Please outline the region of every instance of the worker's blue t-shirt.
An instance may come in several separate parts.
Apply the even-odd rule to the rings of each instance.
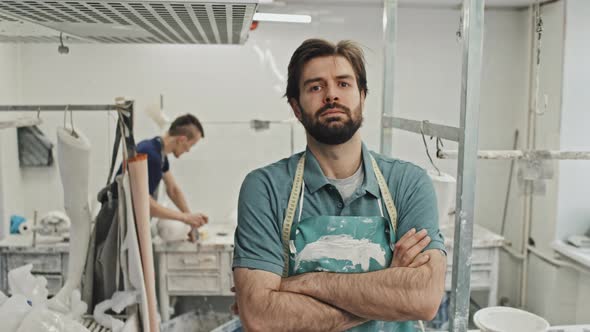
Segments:
[[[153,195],[163,177],[163,174],[169,171],[169,162],[167,157],[163,155],[161,137],[154,137],[154,138],[141,141],[137,144],[136,149],[137,153],[147,154],[148,158],[148,170],[149,192],[152,197]],[[121,167],[120,167],[117,174],[121,174]]]

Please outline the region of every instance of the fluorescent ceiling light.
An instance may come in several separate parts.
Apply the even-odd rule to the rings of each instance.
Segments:
[[[296,15],[284,14],[262,13],[258,13],[258,12],[254,14],[253,20],[258,21],[282,22],[291,23],[311,23],[311,15]]]

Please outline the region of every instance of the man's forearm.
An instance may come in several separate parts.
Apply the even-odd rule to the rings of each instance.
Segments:
[[[176,188],[177,189],[172,190],[168,193],[167,193],[169,197],[179,210],[185,213],[190,213],[190,210],[187,203],[184,195],[180,189]]]
[[[163,206],[150,197],[150,216],[162,219],[167,219],[176,220],[180,221],[185,222],[185,213],[168,208]]]
[[[309,273],[290,278],[281,284],[281,290],[289,291],[307,295],[361,317],[365,317],[370,319],[404,321],[409,320],[429,320],[435,315],[444,291],[444,274],[447,267],[443,257],[438,257],[430,263],[417,268],[390,268],[374,272],[354,274],[321,273]]]
[[[255,300],[250,300],[250,306],[245,307],[240,304],[240,317],[247,331],[343,331],[364,323],[366,320],[305,295],[286,292],[272,291],[259,300],[267,302],[259,302]],[[255,308],[253,308],[252,303],[256,303]]]

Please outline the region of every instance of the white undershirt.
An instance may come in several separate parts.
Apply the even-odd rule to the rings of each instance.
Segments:
[[[343,179],[336,179],[328,178],[328,181],[336,187],[342,197],[344,204],[348,204],[353,195],[358,188],[362,185],[364,178],[364,168],[362,162],[357,171],[351,176],[347,178]]]

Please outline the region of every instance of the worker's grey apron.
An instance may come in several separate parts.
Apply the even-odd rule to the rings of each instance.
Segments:
[[[304,202],[304,185],[303,177],[305,158],[305,153],[299,160],[282,230],[285,266],[282,277],[286,277],[304,273],[324,271],[342,273],[360,273],[381,270],[389,267],[392,261],[394,245],[396,241],[396,231],[397,215],[394,203],[382,174],[371,155],[372,167],[379,184],[381,195],[384,200],[391,222],[384,217],[380,198],[376,201],[381,212],[381,216],[318,216],[301,219]],[[381,331],[392,331],[407,332],[414,331],[414,322],[400,322],[370,321],[349,330],[356,332]],[[297,223],[293,224],[294,216],[299,200],[299,215]]]

